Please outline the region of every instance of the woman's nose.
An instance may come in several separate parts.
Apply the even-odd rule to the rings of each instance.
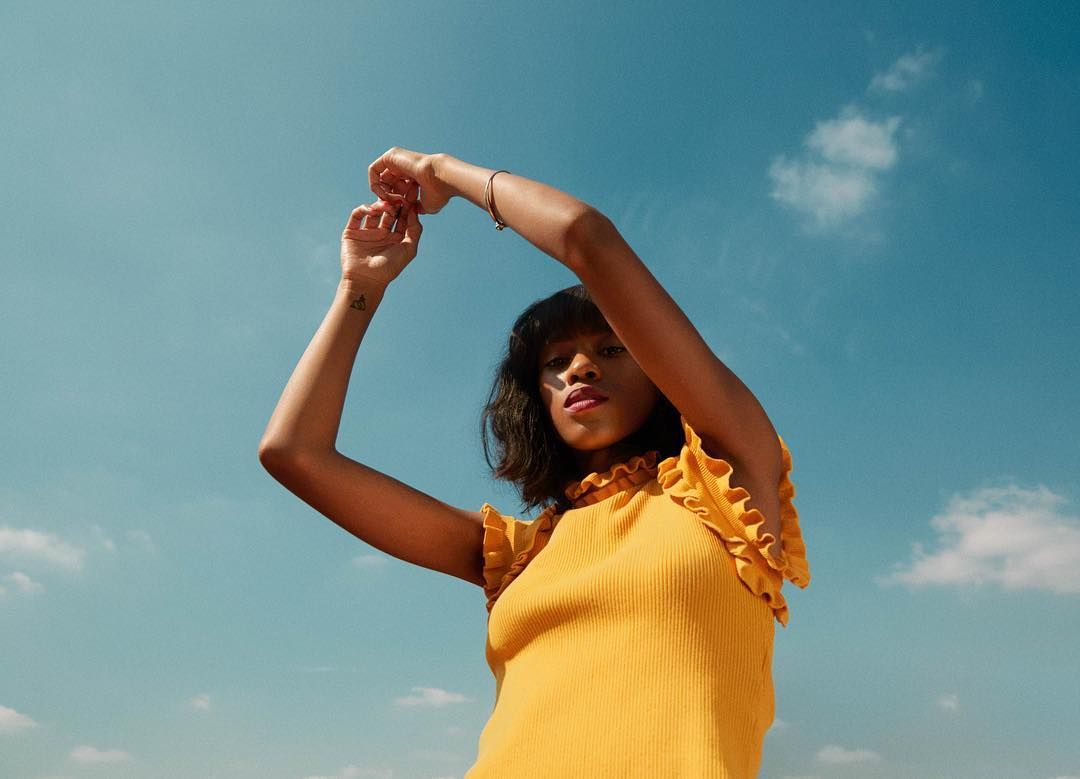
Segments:
[[[598,368],[592,360],[586,355],[579,353],[575,357],[571,363],[568,378],[568,384],[574,384],[583,378],[594,381],[600,378],[600,373]]]

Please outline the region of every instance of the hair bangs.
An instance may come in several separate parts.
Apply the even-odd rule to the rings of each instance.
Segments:
[[[583,333],[610,332],[611,327],[582,284],[567,288],[534,303],[518,318],[513,327],[511,335],[511,351],[530,363],[536,363],[541,349],[548,343]]]

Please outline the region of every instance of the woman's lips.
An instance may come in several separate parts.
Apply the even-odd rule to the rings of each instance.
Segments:
[[[567,411],[572,414],[587,411],[597,407],[608,401],[606,398],[587,397],[576,401],[566,406]]]

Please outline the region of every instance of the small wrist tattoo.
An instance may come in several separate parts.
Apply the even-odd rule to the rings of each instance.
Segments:
[[[366,310],[366,302],[365,297],[362,293],[360,296],[355,299],[351,302],[350,307],[355,309],[362,310]]]

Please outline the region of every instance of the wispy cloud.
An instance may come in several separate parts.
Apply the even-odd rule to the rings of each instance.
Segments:
[[[41,592],[45,589],[41,584],[35,581],[28,575],[20,571],[15,571],[4,576],[1,580],[7,583],[7,586],[0,585],[0,595],[5,594],[9,588],[21,594],[32,594]]]
[[[402,697],[395,699],[395,703],[400,706],[426,706],[437,707],[455,703],[470,702],[469,698],[459,693],[453,693],[438,688],[418,687],[411,687],[413,695]]]
[[[389,558],[384,555],[368,554],[361,554],[352,558],[352,564],[354,567],[367,570],[381,568],[388,562]]]
[[[937,705],[944,710],[954,712],[959,710],[959,702],[958,695],[954,693],[950,693],[939,696],[936,701]]]
[[[197,711],[209,711],[211,708],[211,699],[209,694],[205,693],[202,693],[195,696],[188,701],[191,708]]]
[[[944,512],[932,518],[930,524],[938,532],[938,549],[928,554],[920,543],[913,544],[913,558],[908,564],[899,564],[891,575],[877,579],[880,584],[900,583],[911,586],[996,584],[1007,590],[1040,589],[1062,594],[1080,594],[1080,520],[1059,511],[1065,499],[1042,486],[1035,489],[1007,486],[984,488],[953,497]]]
[[[338,773],[331,775],[311,775],[303,778],[306,779],[393,779],[393,773],[392,769],[384,768],[380,769],[376,768],[367,768],[349,764],[342,768]]]
[[[904,92],[912,88],[932,74],[934,68],[944,54],[942,49],[926,50],[919,48],[913,52],[902,55],[885,71],[874,75],[868,88],[871,92],[886,93]]]
[[[115,553],[122,548],[148,554],[156,553],[157,549],[152,537],[146,530],[138,529],[126,531],[120,547],[107,531],[99,525],[92,525],[92,531],[99,545],[108,552]]]
[[[30,529],[22,529],[5,526],[0,528],[0,557],[28,561],[41,562],[71,570],[79,570],[82,566],[85,551],[78,547],[67,544],[51,533],[45,533]]]
[[[876,752],[866,749],[849,749],[836,745],[825,745],[816,755],[818,761],[831,764],[850,764],[880,762],[882,757]]]
[[[127,531],[126,536],[129,543],[135,548],[141,551],[152,554],[157,552],[157,547],[150,533],[144,530],[138,529]]]
[[[774,199],[813,218],[818,227],[832,227],[862,214],[873,201],[879,190],[879,179],[882,174],[895,166],[898,156],[896,133],[902,118],[895,116],[878,121],[867,118],[856,108],[849,106],[836,118],[819,122],[805,140],[807,151],[801,158],[789,159],[783,155],[774,158],[768,173],[773,183],[771,195]]]
[[[75,748],[70,755],[71,759],[78,763],[86,765],[97,764],[106,764],[132,761],[132,756],[126,751],[115,749],[101,750],[92,746],[84,745]]]
[[[96,524],[92,526],[92,531],[101,547],[109,552],[116,552],[116,543],[106,532],[101,526]]]
[[[38,726],[38,724],[31,718],[15,710],[15,709],[0,705],[0,734],[15,734]]]

